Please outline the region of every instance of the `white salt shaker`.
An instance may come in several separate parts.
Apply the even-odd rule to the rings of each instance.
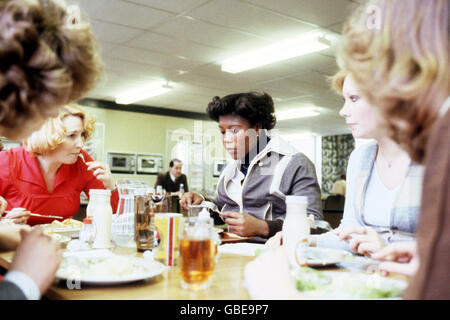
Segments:
[[[308,238],[310,234],[310,225],[307,216],[307,197],[303,196],[294,196],[286,196],[286,216],[282,227],[283,235],[283,245],[288,255],[291,267],[296,268],[300,265],[306,265],[306,259],[302,253],[308,245]],[[295,254],[298,248],[299,255]],[[298,256],[300,261],[296,260]]]
[[[111,236],[112,214],[112,210],[110,202],[111,194],[111,190],[99,189],[91,189],[89,193],[90,197],[88,206],[91,206],[91,213],[93,214],[93,218],[95,229],[93,248],[111,248]]]

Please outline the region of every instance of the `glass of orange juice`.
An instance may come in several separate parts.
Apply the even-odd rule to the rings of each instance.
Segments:
[[[181,282],[181,287],[190,290],[200,290],[208,288],[211,276],[214,270],[215,266],[216,245],[214,242],[214,223],[212,218],[196,217],[185,217],[181,219],[180,238],[180,258],[179,258],[182,281]]]

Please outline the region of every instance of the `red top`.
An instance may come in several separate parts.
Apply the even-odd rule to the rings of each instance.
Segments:
[[[8,203],[7,211],[17,207],[25,208],[33,213],[37,213],[43,215],[51,215],[60,216],[64,219],[70,218],[79,211],[80,203],[80,195],[83,190],[89,197],[89,189],[105,189],[104,184],[94,176],[92,171],[87,170],[87,166],[80,157],[76,163],[70,165],[64,164],[58,169],[55,180],[53,191],[50,193],[47,189],[45,181],[39,166],[37,158],[27,151],[22,146],[5,151],[0,152],[0,194]],[[53,220],[49,219],[30,216],[27,223],[31,225],[49,223]],[[116,211],[119,199],[118,191],[111,192],[111,205],[114,213]],[[83,150],[81,151],[87,163],[94,160]]]

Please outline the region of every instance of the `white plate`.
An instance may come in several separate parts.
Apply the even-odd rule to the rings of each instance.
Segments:
[[[73,238],[78,238],[79,236],[80,231],[81,227],[75,227],[59,228],[55,228],[49,227],[45,228],[44,226],[44,230],[54,233],[55,233],[67,236]]]
[[[91,251],[66,253],[59,269],[56,274],[57,279],[62,280],[67,280],[73,283],[79,282],[92,285],[113,285],[122,284],[149,279],[161,274],[167,267],[160,263],[155,261],[136,257],[115,255],[107,250],[95,250]]]
[[[218,252],[230,254],[234,254],[248,256],[256,256],[256,253],[258,249],[262,251],[267,250],[267,249],[263,244],[251,243],[231,243],[227,244],[223,244],[219,246],[218,247]]]
[[[352,255],[348,252],[343,250],[327,248],[313,247],[305,247],[306,261],[307,265],[314,267],[334,265],[352,257]],[[299,252],[300,248],[297,248],[297,258],[298,260]]]
[[[383,277],[377,274],[366,274],[368,273],[317,271],[331,277],[331,284],[315,290],[302,291],[303,295],[308,298],[319,299],[366,299],[399,299],[401,294],[407,287],[407,282],[397,279]],[[401,293],[396,296],[388,298],[375,298],[371,295],[380,290],[395,290]]]
[[[60,242],[62,244],[67,244],[71,239],[70,237],[63,235],[58,234],[56,233],[52,233],[54,234],[49,234],[49,236]]]

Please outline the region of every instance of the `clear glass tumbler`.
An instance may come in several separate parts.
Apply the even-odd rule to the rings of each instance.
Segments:
[[[211,276],[215,267],[216,245],[214,242],[214,223],[212,218],[186,217],[181,219],[180,238],[180,267],[182,280],[181,287],[190,290],[200,290],[208,288]]]

